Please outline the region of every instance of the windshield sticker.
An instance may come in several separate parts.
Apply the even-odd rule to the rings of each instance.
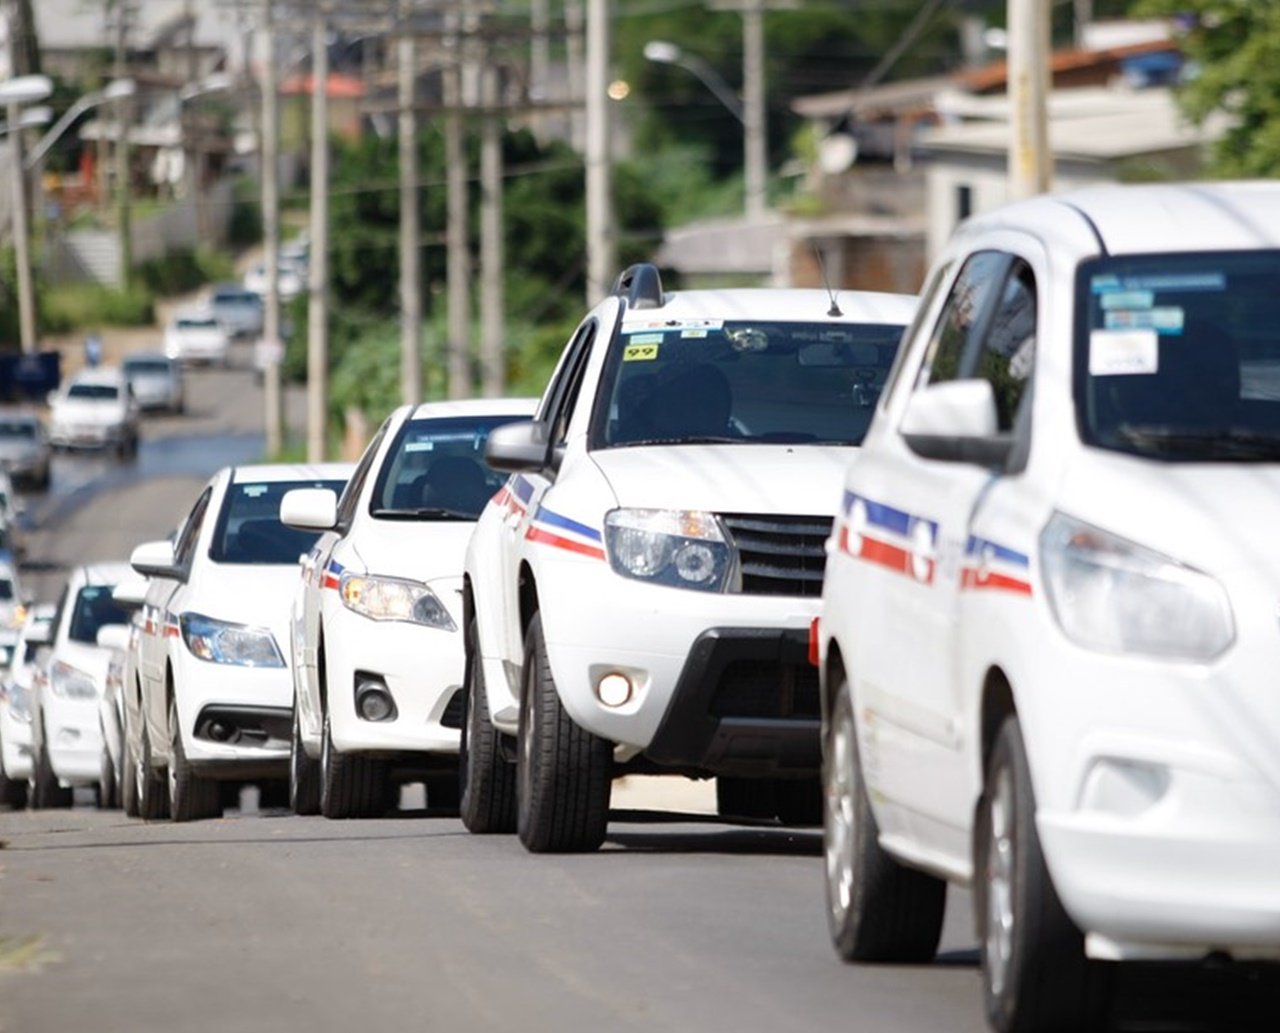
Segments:
[[[1095,330],[1090,333],[1089,372],[1091,376],[1150,375],[1158,372],[1158,336],[1154,330],[1146,329],[1126,330]]]
[[[1121,277],[1111,274],[1091,277],[1091,291],[1095,294],[1110,294],[1115,292],[1178,291],[1222,291],[1226,289],[1226,276],[1222,273],[1203,273],[1139,275]]]
[[[1105,329],[1110,330],[1152,329],[1161,334],[1181,334],[1184,328],[1185,310],[1177,305],[1141,310],[1123,310],[1109,311],[1105,313]]]
[[[644,361],[652,361],[658,357],[661,340],[660,335],[654,335],[658,340],[629,344],[624,348],[623,357],[623,362]]]
[[[434,441],[426,441],[406,442],[403,450],[407,453],[426,452],[434,450]]]
[[[688,339],[705,339],[708,335],[707,329],[686,329],[681,332],[681,338]]]
[[[1116,290],[1102,295],[1101,300],[1101,305],[1104,310],[1123,309],[1148,309],[1154,306],[1154,291],[1124,291]]]
[[[243,486],[242,491],[243,495],[249,498],[257,498],[265,494],[268,490],[268,486],[264,484],[252,484]]]
[[[622,328],[622,333],[633,334],[656,331],[697,329],[710,330],[720,330],[723,325],[723,320],[719,319],[692,319],[652,320],[632,322]]]

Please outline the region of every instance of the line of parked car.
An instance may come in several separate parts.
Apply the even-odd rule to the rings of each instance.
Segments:
[[[471,833],[515,833],[530,852],[592,850],[606,838],[612,780],[632,771],[716,779],[718,811],[728,818],[822,825],[830,938],[841,958],[866,962],[926,962],[938,951],[948,883],[974,889],[987,1021],[1000,1033],[1104,1028],[1117,961],[1280,960],[1280,695],[1267,677],[1280,655],[1273,531],[1280,514],[1280,186],[1239,184],[1103,189],[1027,202],[969,220],[946,246],[917,298],[849,291],[665,290],[654,266],[632,267],[574,332],[541,399],[437,403],[394,411],[354,467],[235,467],[213,477],[171,539],[139,545],[125,567],[77,570],[52,616],[33,609],[17,646],[8,700],[25,699],[35,755],[28,780],[37,803],[83,781],[142,817],[184,820],[220,814],[226,788],[250,779],[297,812],[356,819],[386,812],[404,781],[425,781],[431,808],[458,813]],[[6,772],[17,718],[0,716]]]

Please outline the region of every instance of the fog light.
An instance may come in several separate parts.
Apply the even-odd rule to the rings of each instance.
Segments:
[[[596,690],[597,696],[604,705],[610,707],[619,707],[625,704],[631,699],[633,690],[631,679],[620,673],[615,672],[606,674],[597,681]]]
[[[358,683],[356,690],[356,704],[357,710],[362,719],[374,722],[388,721],[396,716],[396,708],[393,700],[385,685],[378,681],[366,680]]]
[[[234,729],[223,722],[219,720],[215,720],[208,725],[207,733],[209,738],[218,743],[227,743],[234,737]]]

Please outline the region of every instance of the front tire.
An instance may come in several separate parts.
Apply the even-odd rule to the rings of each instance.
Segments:
[[[302,742],[298,701],[295,695],[292,720],[288,805],[296,815],[312,815],[320,813],[321,786],[320,777],[320,763],[307,756]]]
[[[97,802],[99,809],[116,809],[120,807],[119,792],[119,782],[114,762],[111,757],[110,752],[106,744],[104,735],[101,749],[99,782],[97,789]]]
[[[991,1028],[999,1033],[1063,1033],[1104,1027],[1110,996],[1110,967],[1085,958],[1083,935],[1063,909],[1044,861],[1035,821],[1036,803],[1018,718],[1009,716],[999,730],[990,760],[975,825],[975,902],[982,967],[984,1005]]]
[[[137,770],[137,761],[132,748],[127,728],[122,737],[122,758],[120,784],[120,802],[124,814],[129,817],[139,817],[139,811]]]
[[[342,754],[333,744],[329,711],[325,711],[323,727],[322,755],[320,762],[320,811],[328,819],[371,818],[381,816],[386,810],[386,765],[380,760],[359,754]]]
[[[175,822],[183,822],[220,817],[222,812],[219,784],[214,780],[200,777],[192,768],[185,755],[176,704],[171,702],[169,713],[171,741],[170,763],[168,773],[169,803],[170,819]]]
[[[517,769],[518,804],[517,829],[521,841],[530,852],[590,852],[601,847],[606,834],[612,777],[612,744],[580,728],[566,712],[560,700],[551,672],[539,613],[532,620],[527,633],[520,718]]]
[[[852,698],[846,683],[838,689],[824,754],[824,850],[828,923],[835,950],[844,961],[903,963],[923,963],[934,959],[941,936],[946,900],[945,881],[901,865],[880,846],[878,828],[862,776]]]
[[[463,824],[472,834],[515,833],[517,825],[516,788],[516,765],[503,757],[501,735],[491,722],[474,616],[467,625],[468,644],[464,716],[459,759],[459,776],[461,784],[460,811]]]
[[[48,752],[46,735],[41,734],[40,743],[35,752],[32,775],[30,781],[29,803],[33,809],[70,808],[73,803],[73,789],[61,786],[57,777],[52,768]]]
[[[144,724],[141,736],[141,752],[135,763],[135,779],[138,802],[138,816],[148,821],[168,819],[169,813],[169,799],[164,777],[158,777],[152,767],[149,734]]]
[[[28,797],[28,783],[26,779],[19,780],[10,778],[4,770],[2,754],[0,757],[0,805],[7,805],[13,810],[20,810],[26,808]]]

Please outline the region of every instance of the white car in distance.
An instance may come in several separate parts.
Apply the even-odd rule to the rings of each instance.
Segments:
[[[122,366],[140,408],[147,412],[157,410],[181,414],[185,405],[183,376],[181,367],[178,361],[164,354],[136,353],[123,358]]]
[[[119,367],[93,367],[81,370],[49,397],[48,437],[50,444],[56,448],[73,449],[77,448],[114,449],[120,457],[131,456],[137,452],[139,431],[139,408],[127,378]]]
[[[292,613],[295,694],[291,756],[291,802],[297,813],[322,813],[331,818],[372,817],[386,810],[399,782],[426,778],[428,805],[437,810],[457,808],[457,757],[462,719],[463,644],[460,630],[463,558],[476,519],[505,478],[484,465],[484,446],[492,429],[533,415],[535,400],[484,400],[434,403],[396,409],[368,446],[340,503],[333,491],[297,491],[283,497],[281,518],[292,527],[323,532],[305,559]]]
[[[47,639],[47,628],[55,613],[55,605],[46,603],[31,607],[28,611],[19,636],[12,661],[0,680],[0,802],[18,810],[25,806],[28,798],[28,781],[32,772],[31,696],[36,667],[47,660],[48,646],[36,639]]]
[[[97,786],[101,775],[101,730],[98,705],[105,687],[112,650],[98,645],[98,630],[106,625],[126,623],[129,614],[112,598],[113,587],[130,572],[127,564],[101,563],[74,567],[56,606],[56,612],[47,628],[34,627],[26,633],[28,642],[49,644],[48,664],[37,667],[31,696],[33,760],[28,803],[35,808],[70,806],[74,786]]]
[[[280,465],[224,467],[200,492],[175,542],[164,540],[138,545],[130,559],[135,571],[151,579],[144,606],[138,652],[142,721],[135,767],[138,812],[144,817],[185,821],[221,815],[221,783],[257,782],[270,799],[278,794],[283,804],[289,769],[292,681],[288,659],[289,605],[298,577],[298,559],[311,548],[317,535],[285,527],[280,520],[280,501],[287,492],[303,487],[341,492],[352,469],[348,464]]]
[[[177,314],[167,325],[164,336],[164,353],[169,358],[185,364],[201,363],[225,366],[229,363],[231,336],[226,327],[213,314],[206,311],[194,311]]]

